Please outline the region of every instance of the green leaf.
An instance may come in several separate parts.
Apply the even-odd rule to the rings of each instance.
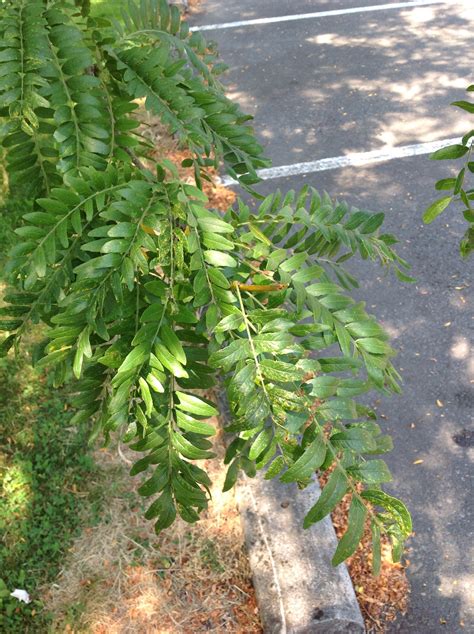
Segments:
[[[359,368],[361,366],[361,362],[357,359],[352,358],[348,357],[328,357],[326,358],[318,358],[321,368],[322,372],[342,372]]]
[[[372,354],[376,354],[383,355],[390,354],[392,351],[391,347],[385,342],[375,338],[362,338],[357,340],[357,345],[364,350]]]
[[[213,266],[222,267],[229,267],[233,268],[237,267],[237,261],[233,257],[226,253],[221,252],[216,250],[207,250],[203,252],[206,262]]]
[[[452,196],[446,196],[432,203],[425,211],[423,215],[423,220],[425,224],[429,224],[447,208],[452,200]]]
[[[73,373],[76,378],[80,378],[82,372],[83,358],[83,354],[79,351],[81,350],[77,349],[75,355],[73,365]]]
[[[168,471],[166,466],[158,466],[155,472],[151,478],[146,481],[138,488],[138,494],[144,497],[149,497],[161,491],[165,487],[168,480]]]
[[[320,405],[317,411],[318,417],[325,421],[344,420],[352,420],[358,418],[358,413],[356,404],[352,399],[342,398],[336,398],[330,399]]]
[[[225,317],[218,323],[215,329],[216,332],[224,332],[232,330],[236,330],[240,328],[244,322],[243,317],[241,313],[233,313]]]
[[[348,488],[348,484],[347,479],[343,472],[337,469],[330,475],[327,483],[323,489],[317,502],[310,510],[305,517],[303,526],[306,528],[319,521],[329,514],[342,499],[346,493]]]
[[[268,446],[271,441],[273,436],[273,432],[270,428],[266,428],[261,431],[256,437],[253,442],[250,448],[248,456],[250,460],[256,460]]]
[[[310,295],[317,297],[324,296],[330,294],[335,294],[340,292],[341,290],[338,285],[331,282],[322,282],[320,283],[316,283],[306,287],[306,292]]]
[[[221,234],[230,233],[234,233],[234,228],[228,223],[216,217],[202,217],[197,219],[198,224],[203,231],[210,233]]]
[[[386,464],[383,460],[377,459],[375,460],[370,460],[347,468],[347,472],[355,479],[368,484],[379,484],[384,482],[388,482],[392,480],[392,476]]]
[[[173,523],[176,517],[176,510],[173,501],[170,487],[166,487],[160,497],[154,501],[145,514],[145,519],[152,519],[158,516],[158,519],[155,524],[155,531],[158,533],[167,528]]]
[[[222,272],[218,269],[213,268],[209,268],[207,271],[209,277],[212,284],[224,289],[230,289],[230,284],[228,280]]]
[[[144,344],[140,344],[131,350],[131,351],[126,357],[118,369],[117,374],[124,373],[144,363],[147,357],[147,349]]]
[[[176,450],[182,455],[192,460],[211,458],[214,454],[211,453],[196,446],[181,434],[177,432],[173,432],[171,437],[172,439],[172,443]]]
[[[237,458],[232,462],[228,468],[225,479],[223,487],[223,492],[229,491],[235,484],[237,480],[240,468],[240,460]]]
[[[374,519],[371,522],[372,549],[372,574],[377,577],[380,573],[381,565],[381,539],[380,528]]]
[[[206,327],[208,331],[212,332],[215,328],[219,320],[219,310],[217,304],[213,304],[208,307],[206,314]]]
[[[474,112],[474,103],[463,100],[459,100],[461,101],[456,101],[451,104],[464,110],[469,113],[473,114]]]
[[[146,412],[147,416],[150,416],[152,412],[154,407],[153,405],[153,401],[150,390],[146,381],[141,377],[139,377],[139,383],[141,395],[145,404]]]
[[[316,469],[320,467],[324,461],[326,454],[326,445],[321,434],[318,434],[304,452],[288,470],[280,477],[280,481],[285,483],[297,481],[301,481],[313,475]]]
[[[436,182],[435,187],[438,190],[451,190],[455,187],[456,179],[454,178],[446,178],[440,180]]]
[[[248,340],[244,339],[239,339],[232,342],[224,348],[212,354],[209,358],[209,363],[211,367],[222,368],[227,371],[239,361],[249,358],[251,354],[250,346]]]
[[[170,352],[177,360],[177,361],[183,365],[186,365],[187,359],[182,345],[179,339],[175,333],[172,329],[165,324],[161,326],[160,333],[160,337]]]
[[[389,452],[393,450],[393,440],[391,436],[387,435],[381,435],[375,438],[376,448],[367,452],[367,453],[372,454],[381,454]]]
[[[283,353],[290,350],[293,346],[293,338],[285,332],[261,334],[254,337],[253,340],[257,354],[268,352],[269,353]]]
[[[359,231],[363,234],[367,234],[375,232],[383,223],[385,217],[384,213],[376,213],[378,214],[373,214],[359,227]]]
[[[350,334],[354,337],[359,338],[368,338],[387,339],[388,336],[380,325],[372,320],[367,319],[355,322],[347,324],[346,328]]]
[[[454,144],[440,149],[436,151],[430,155],[430,159],[435,160],[455,159],[460,158],[467,153],[469,148],[466,146],[458,144]]]
[[[65,215],[68,211],[67,205],[60,201],[55,199],[47,198],[39,198],[35,201],[47,211],[57,214]]]
[[[314,265],[306,268],[303,268],[293,275],[292,278],[295,282],[301,283],[314,282],[315,280],[320,278],[323,273],[324,275],[324,269],[318,265]]]
[[[193,506],[203,509],[207,506],[207,500],[206,495],[199,486],[197,482],[192,483],[178,474],[174,474],[172,478],[172,487],[177,502],[182,506],[177,508],[185,521],[192,522],[196,521],[199,517],[192,509]],[[183,510],[185,511],[183,515]]]
[[[40,246],[34,251],[33,258],[33,265],[37,276],[40,278],[44,277],[46,273],[46,259],[44,250],[42,246]]]
[[[268,245],[272,245],[272,242],[254,223],[250,222],[249,224],[249,228],[251,232],[257,239],[258,240],[264,244]]]
[[[154,322],[158,323],[161,319],[164,311],[163,306],[159,303],[153,303],[148,306],[143,312],[140,317],[140,321],[144,323],[149,322]]]
[[[273,461],[270,465],[265,474],[264,479],[268,480],[272,479],[278,475],[285,466],[285,460],[283,456],[279,455]]]
[[[113,226],[109,229],[107,235],[114,238],[129,238],[134,236],[137,230],[136,224],[129,222],[119,222]]]
[[[401,558],[403,546],[403,538],[399,532],[393,527],[392,527],[390,531],[390,536],[392,547],[392,559],[394,563],[399,562]]]
[[[51,365],[53,366],[58,364],[67,359],[70,355],[70,349],[64,350],[59,350],[52,352],[38,360],[35,364],[35,367],[38,369]]]
[[[168,350],[163,344],[157,343],[155,346],[155,354],[158,359],[163,365],[166,368],[177,378],[188,378],[189,376],[185,369],[182,366]]]
[[[332,560],[332,565],[336,566],[343,562],[355,552],[363,535],[367,508],[355,495],[352,499],[348,517],[348,528],[340,540]]]
[[[400,281],[408,283],[412,283],[416,282],[416,278],[407,275],[400,270],[399,269],[395,269],[395,273],[397,277]]]
[[[331,443],[336,447],[342,449],[348,449],[360,453],[371,451],[376,449],[376,444],[375,440],[370,432],[364,429],[350,428],[343,432],[338,432],[332,435],[330,439]]]
[[[260,363],[260,367],[262,372],[265,377],[272,381],[277,381],[286,383],[291,382],[299,382],[304,378],[305,374],[304,370],[299,369],[292,364],[281,361],[275,361],[268,359],[263,359]]]
[[[340,379],[336,377],[330,376],[319,376],[309,382],[312,386],[311,396],[314,396],[320,399],[325,399],[336,394],[338,387],[340,383]]]
[[[200,398],[193,395],[177,391],[176,394],[178,396],[180,403],[177,407],[182,410],[190,413],[205,417],[217,416],[219,412],[214,406],[206,402]]]
[[[12,335],[10,335],[0,343],[0,358],[6,356],[9,350],[11,349],[15,342],[16,337],[13,333]]]
[[[474,138],[474,129],[472,130],[471,130],[462,137],[462,144],[464,145],[468,145],[469,141]]]
[[[164,393],[165,389],[163,385],[160,381],[153,373],[149,373],[146,378],[146,380],[149,385],[155,392],[160,393]]]
[[[130,470],[130,476],[134,476],[145,471],[149,466],[150,462],[149,461],[149,456],[142,458],[136,462],[134,464]],[[146,518],[146,513],[145,516]]]
[[[300,269],[302,265],[307,259],[307,253],[299,253],[292,256],[280,265],[280,268],[282,271],[289,272]]]
[[[207,436],[215,435],[216,431],[214,427],[207,423],[197,420],[190,416],[180,411],[177,411],[176,414],[177,421],[180,428],[186,431]]]
[[[378,489],[362,491],[361,496],[376,506],[380,506],[386,510],[396,522],[400,529],[402,534],[405,538],[409,536],[413,529],[410,514],[405,505],[405,504],[396,498]]]
[[[259,470],[263,469],[272,459],[274,457],[278,447],[278,442],[275,436],[267,446],[263,453],[259,455],[256,464],[256,468]]]

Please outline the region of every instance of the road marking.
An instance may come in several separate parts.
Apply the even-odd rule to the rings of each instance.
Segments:
[[[267,180],[343,168],[343,167],[360,166],[389,161],[394,159],[427,154],[449,145],[459,143],[460,138],[452,138],[439,141],[416,144],[366,152],[354,153],[348,155],[286,165],[258,170],[257,174],[263,180]],[[226,186],[236,184],[235,180],[229,176],[221,177],[221,183]]]
[[[189,31],[201,31],[227,29],[236,28],[246,26],[263,25],[282,22],[293,21],[343,15],[361,13],[394,9],[409,8],[439,4],[463,4],[466,0],[454,0],[452,3],[447,0],[415,0],[408,2],[400,2],[387,4],[341,9],[291,15],[273,17],[253,19],[217,24],[201,25],[191,27]]]

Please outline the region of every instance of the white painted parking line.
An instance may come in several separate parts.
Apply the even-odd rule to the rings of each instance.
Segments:
[[[440,141],[401,146],[380,150],[350,154],[342,156],[292,164],[258,170],[257,173],[262,180],[266,180],[306,174],[354,166],[363,166],[395,159],[427,154],[449,145],[459,143],[460,138],[453,138]],[[229,176],[225,176],[221,178],[222,185],[232,185],[237,182]]]
[[[245,26],[262,25],[284,22],[318,18],[325,17],[387,10],[394,9],[411,8],[439,4],[464,4],[466,0],[411,0],[413,1],[350,8],[299,14],[245,20],[218,24],[200,25],[191,27],[190,31],[201,31],[227,29],[236,28]]]

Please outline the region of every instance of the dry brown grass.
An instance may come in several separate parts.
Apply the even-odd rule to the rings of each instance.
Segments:
[[[195,13],[200,9],[201,1],[202,0],[188,0],[187,5],[188,5],[187,9],[187,13]]]
[[[214,483],[212,490],[213,500],[201,521],[192,526],[180,520],[159,536],[155,535],[152,522],[144,521],[141,510],[142,502],[135,493],[136,483],[127,473],[129,468],[122,458],[129,459],[132,455],[114,449],[97,451],[97,459],[105,469],[104,485],[108,499],[106,514],[97,526],[85,530],[76,541],[55,584],[45,589],[43,599],[55,616],[54,632],[67,632],[103,634],[186,632],[225,632],[246,633],[261,632],[247,557],[244,550],[242,531],[233,493],[221,494],[225,470],[220,467],[223,450],[221,441],[216,440],[218,458],[206,464]]]

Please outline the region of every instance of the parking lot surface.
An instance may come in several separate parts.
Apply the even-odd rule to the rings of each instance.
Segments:
[[[404,3],[361,0],[242,0],[230,3],[223,0],[202,0],[200,12],[192,17],[193,26],[220,25],[231,22],[270,19],[264,23],[208,29],[202,34],[218,43],[222,59],[231,67],[224,80],[229,95],[255,116],[256,131],[274,165],[290,169],[292,165],[380,150],[389,155],[384,161],[349,165],[304,173],[289,169],[290,176],[270,177],[257,187],[264,195],[278,189],[297,189],[307,182],[355,206],[386,213],[386,229],[400,237],[399,253],[412,263],[416,284],[407,285],[367,263],[354,263],[351,268],[361,281],[359,295],[388,330],[399,353],[395,363],[404,377],[404,393],[376,404],[383,426],[394,438],[395,448],[387,460],[395,479],[389,489],[407,502],[414,517],[415,536],[410,540],[408,572],[412,589],[409,613],[394,624],[392,631],[425,633],[474,631],[472,608],[473,561],[472,519],[472,417],[474,402],[474,370],[472,324],[472,263],[460,260],[457,245],[465,229],[461,214],[451,210],[428,227],[421,222],[422,211],[436,196],[434,181],[447,175],[448,165],[428,160],[429,143],[455,138],[470,130],[472,117],[448,105],[465,97],[464,90],[474,79],[472,64],[472,37],[474,30],[474,0],[462,2]],[[416,156],[391,158],[395,148],[416,146]],[[340,14],[298,19],[298,15],[340,10]],[[367,10],[347,11],[367,4]]]

